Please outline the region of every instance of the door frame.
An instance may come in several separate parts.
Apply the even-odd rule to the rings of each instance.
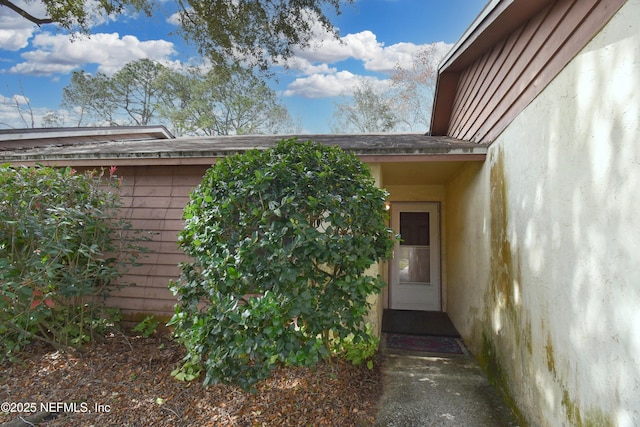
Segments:
[[[390,225],[395,233],[399,233],[399,225],[400,212],[426,212],[431,213],[429,226],[430,238],[430,264],[432,271],[432,279],[437,280],[437,309],[433,311],[442,311],[442,284],[441,265],[442,261],[441,252],[441,202],[390,202]],[[393,296],[393,286],[398,284],[399,268],[397,255],[400,245],[398,241],[395,244],[392,257],[389,263],[389,280],[388,307],[392,309],[404,309],[402,308],[394,307]],[[435,216],[435,221],[431,220]]]

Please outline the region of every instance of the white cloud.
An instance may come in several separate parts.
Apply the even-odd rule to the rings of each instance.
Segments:
[[[8,8],[9,7],[0,7],[0,49],[15,51],[27,47],[29,39],[37,29],[37,26]],[[43,16],[44,10],[41,4],[37,3],[33,5],[28,5],[22,2],[15,2],[18,6],[27,9],[29,13],[35,16]]]
[[[68,73],[87,64],[98,64],[98,71],[108,74],[113,74],[129,62],[144,58],[165,62],[176,53],[173,43],[163,40],[140,41],[137,37],[128,35],[120,37],[118,33],[100,33],[89,36],[77,36],[71,39],[66,35],[60,34],[40,33],[34,38],[32,44],[35,49],[21,55],[25,61],[18,64],[11,68],[8,72],[32,75],[50,75],[60,73]]]
[[[310,41],[309,47],[305,49],[297,49],[292,62],[302,59],[311,64],[321,63],[332,64],[349,59],[361,60],[367,70],[382,72],[392,72],[397,62],[404,63],[411,60],[411,55],[419,50],[424,46],[411,43],[400,43],[385,47],[384,43],[378,41],[376,35],[368,29],[358,33],[348,34],[337,40],[329,34],[316,31],[314,35],[314,39]],[[289,63],[290,68],[294,65]]]
[[[0,128],[11,128],[22,127],[25,125],[20,125],[20,117],[15,105],[12,105],[11,99],[0,95]]]
[[[15,51],[24,48],[28,46],[28,40],[39,30],[38,26],[7,7],[0,7],[0,49]],[[84,8],[89,12],[88,25],[90,28],[107,22],[116,20],[117,15],[105,15],[101,8],[99,1],[95,0],[84,0]],[[43,2],[39,1],[32,1],[26,2],[22,0],[16,0],[12,2],[18,7],[37,18],[44,18],[48,16]],[[122,14],[129,15],[126,9]],[[55,24],[49,24],[46,26],[55,26]]]
[[[176,12],[172,14],[166,20],[167,23],[177,26],[181,26],[182,24],[181,16],[180,12]]]
[[[404,66],[411,63],[413,55],[415,55],[423,46],[410,43],[398,43],[382,49],[365,62],[364,66],[368,70],[386,73],[392,73],[398,64]]]
[[[30,38],[33,30],[29,29],[12,29],[2,28],[0,31],[0,49],[9,50],[15,51],[23,48],[27,46],[29,37]],[[0,19],[0,25],[3,25],[3,21]]]
[[[357,76],[348,71],[341,71],[334,74],[313,74],[307,77],[298,78],[288,86],[287,90],[284,91],[284,96],[301,96],[307,98],[322,98],[326,97],[339,96],[343,95],[350,86],[355,84],[357,80]]]
[[[390,73],[394,71],[397,64],[406,67],[410,67],[413,56],[428,45],[409,43],[398,43],[388,46],[378,41],[375,34],[368,30],[353,34],[349,34],[337,40],[325,34],[323,38],[317,35],[318,39],[311,42],[309,48],[297,51],[293,63],[301,58],[310,64],[322,63],[333,64],[349,59],[361,60],[366,70],[384,73]],[[439,41],[433,45],[439,53],[442,49],[441,57],[453,46]]]
[[[306,75],[315,74],[321,74],[334,73],[338,71],[338,68],[332,67],[326,63],[319,63],[315,64],[306,59],[302,57],[293,57],[287,61],[287,66],[292,69],[297,70]]]
[[[398,43],[388,46],[378,41],[376,35],[370,31],[364,31],[342,37],[338,40],[316,29],[309,48],[295,51],[295,56],[287,62],[288,67],[298,70],[304,75],[290,84],[284,94],[286,96],[301,96],[309,98],[317,98],[341,95],[349,92],[358,76],[348,71],[340,71],[339,63],[348,60],[360,61],[363,68],[368,71],[388,76],[394,72],[398,65],[403,68],[408,69],[412,67],[414,59],[419,52],[429,45],[420,45],[412,43]],[[433,44],[434,60],[436,64],[450,48],[449,44],[439,42]],[[384,79],[373,79],[374,85],[387,85]]]
[[[46,107],[37,107],[30,104],[31,100],[27,97],[21,94],[15,94],[8,96],[0,95],[0,129],[12,128],[16,129],[49,126],[77,126],[77,122],[73,122],[69,117],[78,116],[65,109],[54,109]],[[47,118],[54,120],[47,122]]]
[[[337,39],[326,33],[321,35],[316,33],[315,39],[310,41],[309,47],[305,49],[297,49],[296,56],[303,58],[311,62],[318,62],[333,63],[342,61],[351,58],[365,60],[369,59],[383,48],[383,44],[378,42],[375,35],[370,31],[364,31],[359,33],[347,35]]]
[[[29,127],[31,118],[30,113],[26,105],[29,99],[21,95],[17,94],[7,97],[0,94],[0,128],[20,128]],[[32,111],[35,121],[37,112]]]
[[[333,74],[315,74],[305,77],[299,78],[290,84],[283,94],[285,96],[301,96],[307,98],[320,98],[350,95],[361,79],[367,79],[374,89],[384,89],[388,87],[388,81],[376,79],[375,77],[365,77],[354,74],[348,71],[340,71]]]

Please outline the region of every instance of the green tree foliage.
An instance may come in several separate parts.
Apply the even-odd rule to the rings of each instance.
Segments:
[[[94,76],[83,71],[74,71],[71,77],[69,84],[63,88],[63,98],[61,103],[62,107],[69,109],[73,116],[77,127],[95,124],[103,124],[114,125],[117,123],[114,117],[117,107],[113,102],[112,91],[110,85],[110,78],[102,73],[98,73]]]
[[[86,342],[106,321],[103,299],[116,287],[115,281],[121,274],[123,265],[134,262],[140,249],[130,238],[122,235],[120,239],[113,239],[126,232],[129,223],[116,219],[120,204],[117,191],[108,191],[103,176],[95,172],[80,174],[71,169],[35,168],[16,168],[0,166],[0,361],[14,358],[17,352],[30,341],[39,340],[58,346],[75,346]],[[107,181],[117,188],[119,181],[112,171]]]
[[[71,111],[77,118],[77,125],[95,124],[100,125],[146,125],[163,119],[170,122],[169,127],[178,135],[188,134],[197,135],[268,134],[288,132],[293,126],[293,122],[287,110],[278,100],[276,93],[268,87],[264,80],[248,69],[233,65],[226,69],[216,68],[205,71],[195,67],[184,71],[176,71],[148,59],[142,59],[127,64],[111,77],[99,73],[93,76],[82,71],[74,71],[70,83],[63,90],[62,106]]]
[[[248,389],[266,376],[276,364],[311,365],[331,355],[337,345],[348,343],[352,361],[358,362],[352,347],[354,343],[370,343],[372,338],[362,320],[370,308],[366,296],[380,292],[384,284],[381,278],[365,275],[365,270],[374,263],[389,256],[393,244],[392,231],[386,226],[385,191],[376,187],[367,167],[354,156],[338,148],[286,139],[267,151],[254,150],[225,158],[209,169],[200,185],[193,191],[185,212],[186,225],[179,237],[180,245],[193,262],[182,264],[180,281],[171,285],[178,298],[175,314],[171,320],[177,339],[185,345],[188,353],[183,368],[174,373],[180,378],[194,378],[202,369],[206,374],[204,383],[234,383]]]
[[[147,15],[151,14],[152,3],[147,0],[121,0],[93,2],[86,2],[82,0],[71,0],[67,1],[53,0],[41,0],[46,10],[46,16],[35,16],[31,14],[17,2],[9,0],[0,0],[0,6],[5,6],[17,13],[27,20],[39,26],[50,24],[57,24],[63,28],[74,32],[79,31],[83,33],[88,33],[92,24],[101,17],[118,15],[124,12],[127,8],[132,7],[138,11],[144,11]]]
[[[192,41],[199,47],[201,53],[208,56],[214,64],[221,65],[239,60],[252,66],[258,66],[264,70],[271,62],[292,57],[294,47],[307,47],[313,34],[315,26],[320,26],[325,30],[338,36],[325,11],[332,9],[339,15],[341,3],[350,3],[354,0],[242,0],[238,1],[178,0],[182,8],[181,15],[182,28],[185,39]]]
[[[98,124],[117,125],[124,125],[128,124],[144,126],[150,123],[155,116],[158,103],[166,90],[158,84],[160,75],[165,71],[165,67],[159,63],[148,59],[142,59],[128,63],[111,77],[101,73],[93,76],[83,71],[77,71],[73,73],[69,84],[63,90],[63,97],[62,106],[71,109],[78,117],[77,122],[79,127],[83,122],[93,121]]]
[[[313,34],[314,26],[318,25],[333,34],[337,34],[327,15],[330,9],[339,15],[341,3],[350,3],[354,0],[177,0],[180,10],[181,32],[186,40],[194,43],[215,65],[220,66],[241,61],[251,66],[259,66],[263,69],[268,68],[269,63],[292,55],[294,47],[307,46]],[[0,0],[0,6],[5,6],[37,25],[57,24],[68,30],[89,33],[91,25],[100,18],[117,16],[131,9],[151,14],[157,2],[153,0],[121,0],[90,2],[79,0],[42,0],[48,15],[41,18],[30,14],[16,2],[9,0]]]
[[[165,67],[159,63],[145,58],[127,64],[112,77],[111,82],[111,100],[125,112],[130,121],[136,125],[143,126],[148,125],[154,116],[157,105],[165,89],[158,84],[158,77],[164,72]]]
[[[351,133],[356,132],[363,133],[390,132],[394,130],[400,120],[394,111],[392,103],[383,93],[376,91],[370,82],[362,78],[358,83],[353,92],[351,100],[344,103],[336,103],[331,128],[334,133]]]
[[[292,120],[286,108],[279,103],[276,93],[268,87],[264,80],[248,69],[237,66],[233,66],[226,70],[216,68],[206,72],[193,68],[184,73],[167,69],[157,83],[164,91],[164,98],[159,105],[160,115],[170,121],[177,134],[229,135],[236,134],[270,134],[287,132],[293,127]]]

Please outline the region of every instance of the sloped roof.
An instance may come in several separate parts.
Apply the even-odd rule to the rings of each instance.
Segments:
[[[42,132],[40,140],[32,139],[32,144],[21,144],[25,139],[12,140],[0,140],[0,161],[18,163],[40,162],[46,164],[79,164],[94,161],[117,161],[131,164],[156,163],[161,159],[163,164],[179,163],[183,164],[190,163],[197,164],[210,163],[212,158],[222,157],[252,149],[267,149],[283,139],[296,138],[303,141],[310,140],[327,145],[338,146],[359,156],[378,161],[398,161],[400,157],[411,158],[438,157],[442,159],[456,159],[460,156],[469,160],[480,160],[486,153],[486,147],[473,144],[447,137],[434,137],[416,133],[406,134],[335,134],[313,135],[278,135],[191,137],[172,138],[169,133],[160,132],[159,137],[153,138],[156,129],[144,134],[143,129],[138,129],[134,136],[124,136],[127,132],[121,128],[112,128],[116,132],[122,129],[122,134],[101,135],[90,130],[84,138],[79,132],[61,141],[60,137],[47,137],[58,132],[53,130]]]
[[[165,139],[176,138],[163,126],[121,126],[119,127],[90,127],[56,128],[12,129],[0,129],[0,150],[25,149],[45,146],[52,147],[71,146],[75,144],[91,142],[101,143],[126,140],[133,141],[156,139]]]

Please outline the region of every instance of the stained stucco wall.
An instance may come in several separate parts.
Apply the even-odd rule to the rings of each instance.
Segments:
[[[640,425],[640,183],[640,0],[629,0],[607,25],[495,141],[483,166],[468,165],[447,187],[448,218],[446,236],[449,246],[447,258],[449,313],[470,348],[495,382],[508,390],[512,401],[530,425],[610,425],[625,426]]]

